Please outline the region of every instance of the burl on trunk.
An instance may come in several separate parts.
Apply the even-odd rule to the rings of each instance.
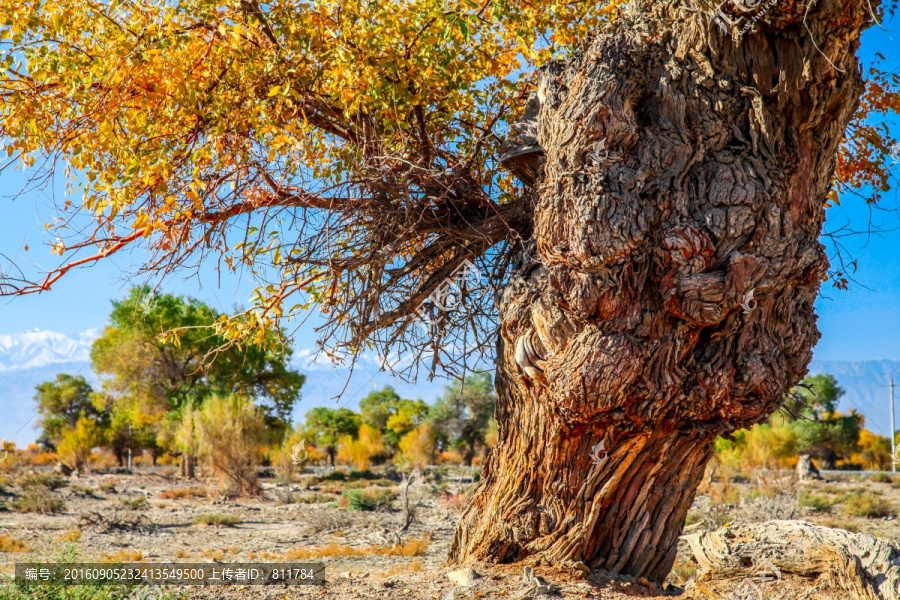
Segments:
[[[464,512],[451,549],[450,561],[540,561],[601,569],[662,582],[674,563],[678,537],[717,437],[765,420],[782,402],[783,394],[804,375],[818,336],[814,302],[828,265],[819,237],[837,150],[863,88],[855,53],[870,16],[868,2],[840,0],[757,2],[754,9],[725,3],[720,9],[736,29],[757,20],[743,35],[725,34],[707,14],[713,9],[688,1],[633,1],[619,20],[566,63],[552,63],[541,70],[531,123],[518,128],[537,142],[507,163],[526,180],[534,175],[534,232],[500,301],[501,328],[497,362],[499,440],[485,464],[484,478]]]

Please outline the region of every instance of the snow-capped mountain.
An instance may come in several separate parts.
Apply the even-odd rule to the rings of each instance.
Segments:
[[[11,335],[0,334],[0,438],[15,442],[21,448],[37,438],[34,398],[36,385],[55,379],[59,373],[80,374],[95,386],[99,381],[90,368],[89,355],[91,344],[100,333],[97,328],[72,336],[50,331],[35,330]],[[300,401],[295,405],[294,420],[298,421],[311,408],[318,406],[345,407],[358,410],[358,401],[373,390],[392,385],[401,396],[432,402],[449,382],[445,380],[425,381],[424,377],[417,383],[405,383],[379,370],[380,364],[377,357],[368,355],[361,357],[348,383],[349,371],[346,366],[334,367],[324,356],[299,348],[293,355],[292,365],[307,376]],[[843,412],[853,409],[865,415],[865,427],[875,433],[887,436],[890,429],[889,406],[889,378],[894,374],[896,387],[897,424],[900,429],[900,361],[881,360],[859,361],[817,361],[810,364],[810,373],[832,373],[846,393],[838,405]]]
[[[89,358],[91,343],[99,334],[98,329],[91,329],[72,337],[56,332],[35,329],[27,332],[9,335],[0,334],[0,373],[14,371],[48,367],[57,363],[86,362]]]

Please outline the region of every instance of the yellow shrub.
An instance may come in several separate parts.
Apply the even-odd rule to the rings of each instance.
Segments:
[[[460,452],[454,449],[439,452],[436,458],[436,464],[445,465],[462,465],[462,456]]]
[[[73,529],[61,534],[55,538],[55,541],[60,542],[77,542],[81,539],[82,535],[81,531],[77,529]]]
[[[98,423],[92,419],[80,417],[74,428],[64,428],[62,434],[62,439],[57,449],[61,457],[72,462],[73,467],[80,470],[86,469],[89,465],[93,449],[103,444],[103,433]]]
[[[201,409],[195,414],[195,423],[199,452],[204,456],[223,487],[227,487],[246,495],[258,495],[260,490],[255,467],[259,461],[260,449],[266,434],[264,418],[261,412],[249,400],[238,397],[223,397],[213,396],[206,400]]]
[[[716,443],[716,458],[723,464],[731,468],[750,469],[757,467],[776,469],[793,467],[797,461],[796,450],[797,442],[796,433],[783,420],[776,416],[771,419],[770,423],[754,425],[750,430],[742,430],[735,433],[736,442],[720,439]]]
[[[0,552],[11,553],[22,553],[31,551],[26,544],[22,540],[4,535],[0,535]]]
[[[358,437],[355,441],[351,436],[344,436],[340,443],[337,456],[338,460],[352,465],[359,470],[364,471],[369,469],[372,457],[384,451],[383,437],[380,431],[364,423],[359,429]]]
[[[289,479],[297,471],[301,470],[304,466],[322,463],[326,457],[325,453],[306,441],[308,434],[300,428],[286,436],[280,448],[270,451],[271,461],[282,478]],[[294,453],[300,461],[299,465],[294,463]]]
[[[428,466],[434,447],[434,441],[432,436],[430,427],[426,424],[422,424],[416,429],[408,433],[400,440],[399,445],[400,451],[393,461],[405,469],[411,470],[417,468],[423,469]]]

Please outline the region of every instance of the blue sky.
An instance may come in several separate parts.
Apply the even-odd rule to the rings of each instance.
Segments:
[[[891,191],[886,196],[881,210],[874,211],[873,222],[885,232],[871,236],[859,236],[842,241],[860,264],[850,291],[837,291],[827,283],[817,304],[823,336],[815,352],[816,358],[822,360],[900,359],[900,252],[900,218],[895,210],[899,205],[897,191]],[[12,334],[36,328],[73,334],[103,325],[112,299],[121,297],[133,283],[127,276],[139,261],[139,254],[119,254],[90,268],[70,272],[48,293],[12,299],[0,299],[0,334]],[[0,252],[24,265],[55,266],[56,257],[49,254],[50,240],[43,225],[54,217],[53,202],[45,192],[31,191],[11,200],[24,183],[20,172],[8,170],[0,174]],[[222,273],[222,277],[210,266],[204,266],[198,274],[170,277],[164,287],[166,291],[189,294],[228,312],[237,304],[248,304],[253,285],[251,281]],[[878,51],[886,57],[888,68],[900,71],[898,33],[893,31],[900,22],[896,16],[882,28],[874,27],[865,33],[860,56],[866,66]],[[829,210],[826,229],[835,229],[849,220],[853,227],[863,229],[869,221],[872,211],[861,201],[855,200]],[[315,320],[311,320],[296,336],[296,348],[308,348],[313,345]],[[893,177],[895,184],[900,176],[900,164],[896,164]],[[25,243],[31,248],[28,252],[21,251]]]

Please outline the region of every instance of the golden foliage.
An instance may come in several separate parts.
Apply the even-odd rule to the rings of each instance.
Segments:
[[[369,469],[372,457],[385,452],[382,432],[367,424],[362,424],[359,429],[357,440],[350,436],[344,436],[341,440],[338,450],[337,459],[345,463],[353,465],[357,470],[364,471]]]
[[[229,487],[242,494],[255,495],[260,491],[255,469],[266,433],[263,415],[249,400],[235,396],[225,397],[211,396],[197,413],[195,420],[199,452],[207,461],[223,487]]]
[[[75,468],[81,470],[89,466],[93,448],[102,445],[104,438],[102,429],[95,420],[85,417],[80,417],[74,428],[63,428],[62,439],[57,448],[57,452],[65,460],[70,460]]]
[[[22,540],[4,535],[0,535],[0,552],[11,553],[22,553],[29,552],[32,550]]]

